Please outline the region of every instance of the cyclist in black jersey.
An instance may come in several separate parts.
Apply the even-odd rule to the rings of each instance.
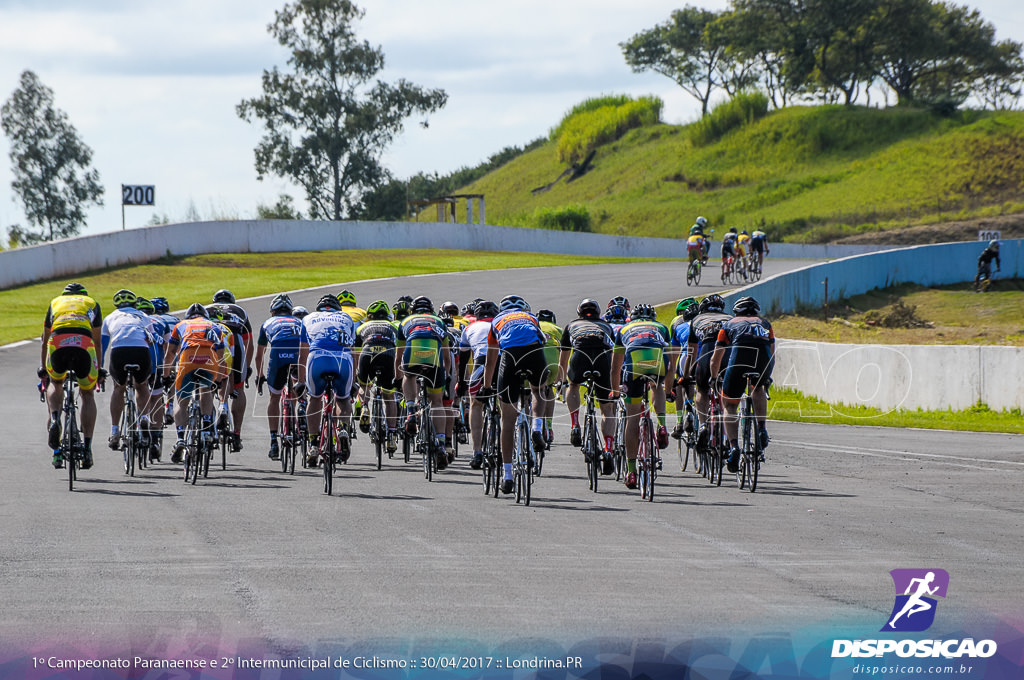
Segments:
[[[703,299],[699,304],[697,316],[691,321],[683,377],[694,379],[696,392],[695,405],[700,426],[698,437],[699,446],[706,446],[711,431],[707,428],[710,390],[712,377],[710,366],[715,344],[722,324],[732,316],[724,312],[725,303],[721,296],[712,294]]]
[[[241,351],[236,347],[234,359],[231,367],[232,395],[231,411],[234,428],[232,446],[232,450],[236,452],[241,451],[242,445],[240,433],[247,406],[247,399],[245,389],[252,371],[250,363],[255,356],[255,350],[252,326],[245,309],[237,304],[234,294],[230,290],[222,289],[214,294],[212,304],[206,306],[211,311],[218,310],[235,317],[241,322],[240,326],[235,320],[227,324],[232,331],[238,333],[242,341]]]
[[[397,448],[395,441],[395,433],[397,429],[397,404],[394,398],[396,384],[395,363],[398,330],[392,320],[390,309],[384,300],[376,300],[367,307],[365,320],[356,328],[356,335],[352,350],[357,364],[357,380],[365,395],[369,394],[369,384],[374,375],[379,374],[378,383],[384,396],[385,412],[388,432],[386,444],[389,453],[393,453]],[[369,409],[364,407],[361,415],[365,415],[366,428],[363,432],[369,432]],[[362,430],[364,421],[361,417],[360,427]]]
[[[1001,271],[1001,263],[999,254],[1000,244],[999,240],[992,240],[978,258],[978,272],[975,281],[975,291],[979,290],[982,281],[991,279],[991,263],[994,258],[997,266],[997,271]]]

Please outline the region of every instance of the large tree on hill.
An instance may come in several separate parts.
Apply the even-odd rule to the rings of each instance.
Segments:
[[[14,178],[12,188],[23,204],[30,228],[11,227],[12,239],[22,243],[31,243],[76,235],[85,221],[85,210],[90,204],[103,205],[103,191],[97,170],[91,168],[92,151],[81,139],[65,113],[54,106],[53,91],[41,82],[33,71],[26,70],[21,75],[18,87],[0,110],[0,125],[10,141],[10,154]]]
[[[280,44],[290,50],[289,71],[263,71],[263,96],[241,101],[236,110],[245,121],[262,120],[266,133],[255,150],[255,166],[260,179],[270,173],[293,180],[304,188],[313,218],[341,219],[353,212],[364,192],[389,179],[381,160],[383,153],[412,113],[431,113],[443,107],[448,97],[442,89],[426,89],[403,80],[390,84],[374,79],[385,64],[382,50],[356,38],[353,26],[365,13],[349,0],[298,0],[275,13],[275,20],[267,28]]]

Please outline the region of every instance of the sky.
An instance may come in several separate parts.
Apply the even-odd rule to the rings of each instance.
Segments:
[[[122,229],[121,184],[155,185],[157,206],[124,208],[126,228],[143,227],[157,212],[179,222],[193,209],[204,219],[255,218],[257,205],[271,205],[285,192],[304,208],[303,191],[276,176],[257,180],[252,153],[262,134],[261,124],[242,121],[234,109],[243,99],[259,96],[262,71],[286,66],[287,54],[266,31],[283,0],[0,0],[0,100],[7,101],[26,68],[54,91],[55,106],[64,111],[92,152],[105,189],[104,206],[89,210],[84,234]],[[655,95],[664,100],[663,121],[677,125],[697,119],[699,104],[665,76],[633,73],[625,63],[619,43],[668,19],[672,11],[688,3],[657,0],[511,0],[501,3],[460,0],[356,0],[366,15],[356,26],[357,37],[383,49],[386,67],[378,77],[391,83],[402,77],[420,86],[447,90],[449,103],[420,126],[422,117],[412,117],[383,158],[386,166],[400,179],[422,172],[443,174],[480,163],[507,146],[522,146],[546,134],[572,106],[588,98],[608,94]],[[998,39],[1024,40],[1024,3],[1019,0],[973,0],[967,3],[995,25]],[[0,134],[0,229],[25,222],[22,206],[14,201],[8,139]],[[688,0],[690,4],[721,11],[727,0]]]

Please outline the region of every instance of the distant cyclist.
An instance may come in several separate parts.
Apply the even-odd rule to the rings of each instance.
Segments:
[[[322,397],[326,388],[326,375],[335,374],[333,386],[335,396],[334,411],[339,420],[338,443],[337,452],[342,463],[349,459],[351,451],[351,434],[349,430],[349,422],[352,411],[351,395],[355,377],[355,370],[351,349],[356,340],[356,326],[349,314],[334,296],[326,294],[318,301],[316,309],[302,320],[301,350],[299,363],[306,366],[306,381],[311,399],[307,413],[307,427],[315,451],[324,443],[318,440],[322,415]]]
[[[701,245],[703,256],[703,264],[707,263],[708,256],[710,249],[710,235],[707,233],[708,221],[704,216],[697,216],[695,224],[690,227],[688,238],[688,244],[692,242],[692,237],[697,236],[701,237]]]
[[[48,426],[48,441],[54,467],[63,467],[63,458],[59,453],[61,434],[60,416],[64,398],[64,382],[70,371],[79,384],[81,401],[80,417],[85,451],[81,467],[88,470],[93,464],[91,446],[97,413],[94,391],[101,375],[97,349],[101,346],[102,314],[98,303],[89,296],[84,286],[78,283],[69,283],[62,293],[51,301],[46,314],[41,340],[40,379],[46,376],[50,379],[46,392],[46,400],[50,415]]]
[[[736,253],[736,246],[738,237],[738,233],[736,227],[732,227],[723,237],[720,254],[722,262],[722,268],[726,267],[727,258],[733,258],[735,261]]]
[[[357,306],[356,296],[350,291],[345,289],[340,292],[336,296],[342,308],[341,311],[349,315],[353,322],[357,324],[363,321],[366,316],[366,310]]]
[[[134,372],[137,406],[140,417],[140,430],[145,433],[146,441],[142,444],[147,447],[150,422],[148,412],[150,389],[149,379],[154,369],[154,340],[151,330],[151,322],[148,316],[137,308],[137,295],[128,289],[120,289],[113,297],[114,311],[104,319],[101,332],[102,344],[100,364],[102,368],[109,349],[109,373],[114,382],[113,393],[110,400],[111,434],[107,441],[110,449],[119,451],[121,440],[119,428],[124,406],[124,397],[128,379],[127,365],[137,366]]]
[[[771,323],[759,316],[760,310],[758,302],[753,297],[741,297],[733,306],[734,317],[725,321],[719,331],[710,367],[712,375],[722,379],[722,396],[726,413],[725,430],[731,445],[731,452],[727,464],[730,472],[736,472],[740,455],[738,440],[737,406],[746,389],[745,373],[756,372],[758,376],[754,383],[755,389],[751,396],[757,423],[757,433],[762,449],[767,447],[769,439],[765,423],[767,407],[767,388],[770,383],[774,362],[775,338]]]
[[[395,361],[397,342],[397,329],[393,323],[390,308],[385,300],[376,300],[367,307],[367,317],[356,329],[353,350],[354,357],[357,363],[357,379],[365,394],[369,394],[369,385],[374,376],[379,373],[378,385],[383,395],[387,428],[386,446],[389,453],[393,453],[397,448],[395,440],[397,427],[397,404],[394,398],[395,390]],[[369,431],[369,409],[364,408],[362,413],[367,426],[365,431]],[[363,427],[363,419],[359,426]]]
[[[740,267],[740,271],[745,279],[747,278],[747,271],[750,236],[746,230],[742,230],[737,237],[735,247],[736,254]]]
[[[272,299],[269,310],[271,315],[261,326],[257,343],[255,362],[259,385],[266,383],[271,391],[267,409],[271,441],[268,456],[273,460],[279,460],[279,449],[278,434],[280,427],[281,403],[281,394],[287,381],[291,365],[299,363],[299,357],[302,346],[303,322],[292,315],[293,305],[288,295],[280,294]],[[268,366],[264,373],[264,358],[269,355]]]
[[[750,241],[751,255],[754,257],[758,271],[762,270],[764,256],[771,253],[768,247],[767,235],[763,230],[757,229],[751,234]]]
[[[1000,248],[1000,242],[997,240],[991,240],[985,250],[982,252],[977,261],[978,271],[975,281],[975,290],[979,291],[982,281],[990,281],[991,277],[991,263],[994,258],[997,267],[997,271],[1001,271]]]

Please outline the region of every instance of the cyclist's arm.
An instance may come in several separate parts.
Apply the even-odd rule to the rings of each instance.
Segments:
[[[726,349],[725,347],[716,345],[714,352],[711,359],[711,367],[710,369],[711,375],[717,379],[720,371],[722,362]]]
[[[611,376],[611,388],[613,392],[618,392],[621,388],[621,377],[625,354],[622,347],[617,347],[613,353]]]
[[[305,342],[301,342],[299,348],[298,364],[300,372],[299,382],[303,382],[304,370],[306,365],[309,352],[309,345]]]
[[[257,347],[255,359],[256,370],[258,379],[264,379],[263,361],[265,352],[267,345],[261,344]]]
[[[483,382],[483,386],[489,388],[493,386],[494,376],[500,353],[499,347],[495,344],[488,344],[486,361]]]
[[[41,353],[40,366],[46,366],[48,343],[52,332],[49,320],[50,316],[48,311],[47,319],[44,323],[44,328],[41,337]]]

